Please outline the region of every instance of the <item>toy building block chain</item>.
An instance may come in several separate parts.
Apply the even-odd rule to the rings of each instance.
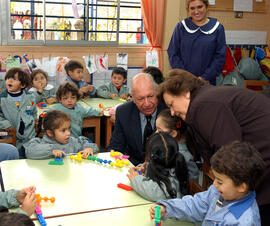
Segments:
[[[46,226],[47,224],[42,214],[42,211],[41,211],[39,203],[37,203],[36,210],[35,210],[37,217],[38,220],[41,225],[42,226]]]
[[[154,217],[155,222],[155,226],[161,226],[161,219],[160,221],[161,215],[161,211],[160,206],[156,205],[155,208],[155,219]]]
[[[118,187],[127,191],[129,191],[133,190],[132,187],[129,186],[121,183],[117,184],[117,186]]]
[[[53,203],[55,202],[55,198],[53,197],[50,198],[46,197],[43,198],[39,195],[41,194],[36,194],[36,199],[38,204],[40,205],[41,201],[44,200],[46,202],[50,200],[52,204]]]
[[[77,155],[71,155],[70,158],[71,159],[75,160],[79,162],[82,162],[82,154],[81,153],[77,153]]]
[[[63,159],[61,158],[55,158],[54,161],[49,161],[49,163],[47,164],[52,165],[64,165]]]
[[[129,164],[129,161],[128,161],[125,163],[125,161],[121,160],[121,161],[119,160],[115,162],[117,163],[115,163],[110,160],[105,160],[98,158],[94,156],[92,156],[94,157],[90,156],[89,155],[88,160],[96,161],[100,163],[108,164],[113,167],[114,166],[120,168],[124,167],[124,163],[125,164]]]

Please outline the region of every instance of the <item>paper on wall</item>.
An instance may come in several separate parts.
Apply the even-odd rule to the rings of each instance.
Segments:
[[[209,0],[209,4],[211,5],[215,5],[215,0]]]
[[[20,67],[20,60],[17,58],[12,58],[10,57],[6,59],[6,70],[10,70],[8,69],[15,67]]]
[[[107,71],[108,69],[108,56],[107,54],[105,55],[96,55],[96,61],[97,71],[100,72]]]
[[[127,66],[128,62],[128,54],[126,53],[117,53],[117,59],[116,57],[117,61],[117,66],[119,67],[123,67],[126,71],[128,68],[128,64]]]
[[[155,50],[151,50],[153,51],[146,51],[146,67],[151,66],[158,67],[159,65],[158,56],[158,52]]]
[[[46,57],[42,58],[42,70],[46,71],[48,74],[48,83],[56,87],[57,87],[56,80],[56,73],[57,61],[58,57]]]
[[[253,0],[234,0],[234,11],[239,11],[252,12],[253,10]]]
[[[89,73],[91,74],[97,71],[96,62],[95,64],[95,59],[94,55],[90,55],[92,56],[83,56],[83,58],[85,62],[86,67]]]
[[[26,62],[27,67],[29,70],[31,72],[36,69],[41,68],[41,61],[40,63],[39,59],[32,59]]]

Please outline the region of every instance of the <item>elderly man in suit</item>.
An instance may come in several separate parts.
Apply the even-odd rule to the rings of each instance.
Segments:
[[[133,77],[131,84],[132,101],[129,101],[117,107],[116,114],[116,118],[114,130],[109,145],[108,150],[116,150],[121,152],[130,156],[130,161],[135,165],[144,162],[144,148],[147,138],[154,132],[155,128],[155,123],[156,117],[160,111],[166,108],[165,104],[158,104],[158,101],[156,91],[157,86],[150,75],[146,73],[141,73]]]

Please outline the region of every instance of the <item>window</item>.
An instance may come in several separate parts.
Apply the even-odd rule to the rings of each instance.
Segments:
[[[72,41],[74,45],[79,44],[100,43],[113,45],[124,44],[147,44],[148,42],[144,32],[140,0],[10,0],[8,7],[10,11],[10,23],[8,23],[8,33],[7,42],[13,44],[20,43],[43,44],[58,43],[56,44]],[[7,23],[2,22],[2,26]]]

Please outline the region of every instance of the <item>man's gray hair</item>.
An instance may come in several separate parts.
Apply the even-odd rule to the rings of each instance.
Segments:
[[[154,90],[157,90],[158,85],[154,80],[151,74],[147,73],[138,73],[141,74],[145,74],[145,77],[150,80],[153,84],[154,86]],[[130,93],[132,97],[133,95],[133,87],[134,79],[138,74],[134,76],[131,81],[130,86]]]

